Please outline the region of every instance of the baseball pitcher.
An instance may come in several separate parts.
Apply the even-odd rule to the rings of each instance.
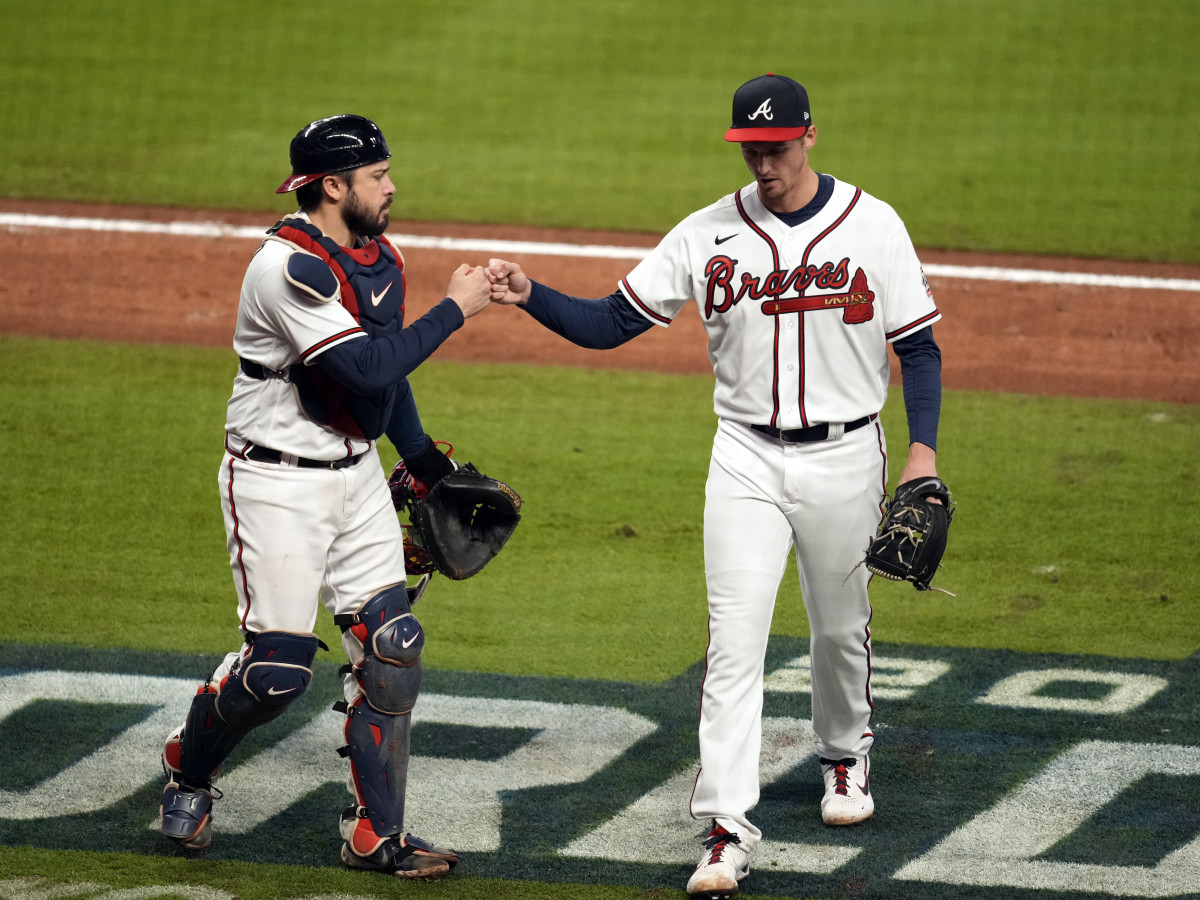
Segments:
[[[887,397],[889,345],[900,358],[911,445],[901,481],[936,478],[936,438],[940,407],[940,352],[929,327],[941,317],[904,224],[890,205],[809,165],[817,137],[806,90],[791,78],[767,73],[738,87],[726,140],[738,144],[754,181],[681,221],[604,299],[571,298],[529,278],[517,263],[493,259],[488,268],[495,302],[518,305],[545,326],[587,348],[614,347],[656,326],[666,327],[693,302],[705,325],[715,377],[714,406],[718,420],[706,490],[704,538],[710,640],[701,695],[699,738],[701,765],[689,806],[692,816],[709,824],[698,864],[686,887],[692,897],[725,898],[735,895],[762,834],[748,815],[758,801],[764,659],[775,600],[789,553],[793,548],[811,632],[812,721],[825,789],[820,814],[829,827],[863,823],[876,809],[870,785],[871,711],[870,567],[861,563],[881,518],[888,482],[887,447],[879,414]]]

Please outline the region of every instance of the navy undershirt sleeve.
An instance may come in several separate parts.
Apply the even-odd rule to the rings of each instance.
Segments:
[[[445,298],[424,315],[397,333],[376,338],[360,337],[335,346],[318,355],[313,362],[351,391],[365,395],[375,394],[404,378],[433,353],[464,321],[461,310],[453,300]]]
[[[384,432],[402,458],[409,458],[424,450],[428,440],[422,426],[409,382],[404,378],[397,383],[398,389],[389,421]]]
[[[524,308],[532,317],[551,330],[580,346],[591,349],[608,349],[618,346],[647,331],[653,324],[637,312],[619,290],[603,298],[589,299],[566,295],[533,280],[530,296]]]
[[[919,442],[936,450],[936,445],[941,399],[941,352],[934,339],[931,327],[926,327],[893,343],[893,349],[899,359],[910,442]]]

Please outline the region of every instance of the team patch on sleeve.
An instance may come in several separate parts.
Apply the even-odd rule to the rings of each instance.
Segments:
[[[286,281],[320,302],[330,302],[336,299],[340,292],[338,279],[325,261],[314,255],[299,250],[289,256],[285,269]]]

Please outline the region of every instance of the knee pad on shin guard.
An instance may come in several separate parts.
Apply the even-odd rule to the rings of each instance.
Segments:
[[[350,760],[357,802],[367,812],[374,833],[381,838],[402,833],[409,752],[411,717],[407,715],[389,715],[375,710],[361,698],[348,708],[345,729],[347,748],[344,752]]]
[[[179,741],[179,773],[191,784],[207,785],[223,762],[250,730],[276,718],[307,689],[312,673],[311,667],[320,642],[314,635],[279,632],[263,632],[254,636],[249,650],[235,669],[217,686],[206,683],[195,696]]]
[[[421,684],[421,659],[424,643],[424,632],[416,618],[412,615],[408,592],[402,584],[379,592],[370,599],[354,614],[334,619],[363,646],[363,657],[353,670],[363,694],[372,708],[384,714],[401,715],[409,713],[415,704]]]

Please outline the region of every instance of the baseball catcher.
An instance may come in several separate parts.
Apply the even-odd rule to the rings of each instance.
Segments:
[[[937,477],[928,477],[911,480],[899,485],[885,511],[875,536],[867,551],[865,562],[871,572],[891,580],[912,582],[917,590],[937,590],[950,594],[941,588],[931,588],[930,582],[935,575],[946,547],[949,527],[955,508],[948,486]],[[931,498],[941,502],[931,502]]]
[[[480,572],[503,548],[519,522],[522,499],[509,485],[480,473],[472,463],[453,464],[453,470],[437,479],[430,489],[413,474],[403,460],[395,466],[389,480],[394,505],[402,520],[406,569],[411,574],[424,574],[437,571],[454,580],[464,580]]]

